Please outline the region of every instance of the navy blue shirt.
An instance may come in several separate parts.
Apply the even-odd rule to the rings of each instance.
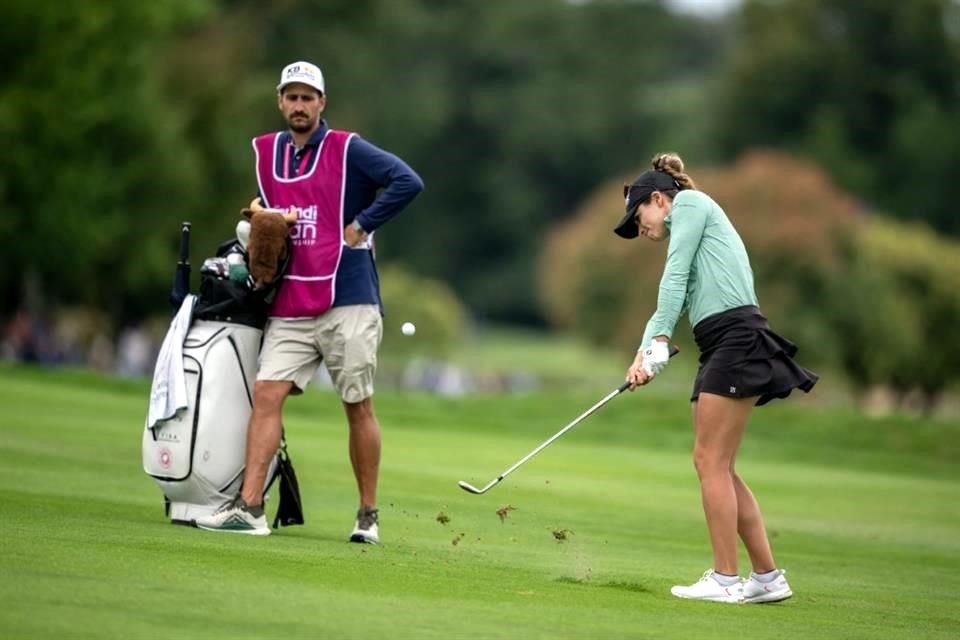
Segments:
[[[355,135],[350,139],[347,149],[344,203],[344,224],[349,225],[355,218],[366,232],[373,232],[395,216],[422,191],[424,184],[420,177],[401,159]],[[344,245],[336,277],[334,306],[362,304],[378,304],[383,309],[373,251],[366,249],[354,249]],[[281,132],[277,147],[284,150],[275,157],[277,175],[290,178],[310,172],[316,160],[320,143],[328,130],[326,122],[321,120],[320,126],[307,143],[298,150],[294,145],[289,131]]]

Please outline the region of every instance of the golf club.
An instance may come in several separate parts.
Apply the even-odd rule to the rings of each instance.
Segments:
[[[172,313],[176,313],[185,298],[190,292],[190,284],[191,266],[189,260],[189,247],[191,228],[191,223],[186,221],[181,223],[180,232],[179,259],[177,263],[172,287],[169,298]]]
[[[471,494],[484,494],[499,483],[507,476],[578,424],[628,388],[631,383],[625,382],[612,391],[547,440],[533,450],[482,488],[478,488],[462,480],[458,482],[459,487]],[[679,347],[672,346],[669,354],[671,358],[679,352]]]

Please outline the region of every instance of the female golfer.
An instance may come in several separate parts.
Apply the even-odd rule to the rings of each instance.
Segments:
[[[736,454],[753,407],[788,395],[795,387],[809,393],[818,377],[792,360],[798,348],[771,330],[758,305],[748,256],[742,241],[720,205],[696,187],[676,154],[655,155],[651,168],[624,189],[626,213],[614,231],[623,238],[643,237],[656,242],[668,240],[667,259],[659,289],[657,309],[647,325],[640,348],[625,377],[632,389],[650,382],[669,362],[668,341],[682,312],[687,312],[700,353],[700,367],[694,383],[691,400],[695,440],[693,456],[701,487],[702,502],[713,552],[713,567],[691,586],[673,586],[671,593],[680,598],[736,603],[774,602],[791,597],[792,590],[774,560],[758,503],[746,483],[735,471]],[[737,534],[746,547],[753,568],[749,578],[742,583],[737,572]]]

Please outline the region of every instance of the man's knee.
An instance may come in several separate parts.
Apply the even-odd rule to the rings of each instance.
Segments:
[[[262,380],[255,383],[253,404],[256,411],[279,411],[285,399],[292,389],[292,383],[283,381]]]
[[[353,402],[343,401],[343,405],[349,421],[352,424],[362,422],[374,418],[373,404],[371,396],[357,402]]]

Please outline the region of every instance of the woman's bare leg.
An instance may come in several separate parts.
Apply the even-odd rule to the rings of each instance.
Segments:
[[[737,497],[738,512],[737,531],[747,550],[752,566],[753,571],[759,574],[767,572],[776,568],[768,539],[759,505],[749,487],[735,471],[731,468],[732,475]]]
[[[694,406],[694,464],[700,480],[703,507],[712,546],[715,572],[727,575],[738,575],[737,540],[740,521],[739,512],[740,497],[738,493],[733,470],[734,462],[750,413],[755,403],[755,398],[731,398],[703,392]],[[752,512],[748,503],[746,516],[750,519],[750,526],[754,528],[759,510]],[[755,535],[751,528],[750,535]]]

